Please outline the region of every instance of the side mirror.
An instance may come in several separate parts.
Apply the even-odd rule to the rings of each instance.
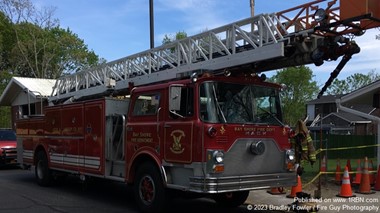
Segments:
[[[169,98],[170,96],[169,105],[169,111],[180,111],[181,103],[181,91],[182,87],[180,86],[172,86],[170,87]]]

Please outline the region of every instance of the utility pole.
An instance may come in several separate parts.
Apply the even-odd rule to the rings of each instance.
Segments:
[[[254,12],[255,0],[250,0],[251,15],[251,17],[254,17]]]
[[[251,15],[251,17],[254,17],[254,10],[255,0],[250,0]],[[254,32],[254,24],[252,24],[251,27],[251,32]]]
[[[149,4],[150,20],[150,47],[151,49],[154,48],[154,19],[153,4],[153,0],[149,0]]]

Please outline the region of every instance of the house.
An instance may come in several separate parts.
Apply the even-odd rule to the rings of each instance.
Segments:
[[[51,95],[53,86],[55,85],[56,80],[50,79],[29,78],[21,77],[13,77],[5,89],[0,97],[0,106],[11,106],[12,119],[12,128],[15,128],[15,120],[22,117],[43,114],[43,110],[44,106],[48,105],[48,97]]]
[[[321,127],[328,127],[330,133],[334,134],[355,135],[371,135],[376,134],[375,124],[370,120],[361,116],[352,113],[339,110],[335,100],[351,95],[349,94],[346,95],[331,95],[323,96],[319,99],[315,99],[307,102],[307,107],[308,123],[312,129],[317,129]],[[353,103],[345,106],[351,109],[365,114],[372,115],[379,115],[379,110],[378,110],[370,104]]]
[[[312,121],[319,115],[327,115],[332,112],[336,112],[337,111],[337,107],[335,101],[337,99],[343,96],[344,95],[327,95],[319,98],[320,99],[315,99],[310,101],[306,103],[307,105],[307,109],[308,121]]]

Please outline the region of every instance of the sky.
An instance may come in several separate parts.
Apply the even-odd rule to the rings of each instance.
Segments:
[[[36,0],[32,0],[37,8],[50,7],[55,7],[55,16],[59,21],[61,28],[68,28],[84,40],[85,44],[100,57],[106,59],[108,62],[147,50],[150,46],[149,23],[149,0]],[[174,35],[180,31],[186,32],[188,36],[244,19],[250,17],[250,0],[154,0],[154,39],[155,46],[161,45],[164,35]],[[352,59],[341,72],[338,79],[343,79],[355,73],[367,74],[370,70],[380,73],[380,40],[376,39],[376,35],[380,34],[380,28],[368,30],[363,36],[355,38],[362,51],[358,54],[354,55]],[[309,2],[304,0],[255,0],[255,14],[272,13],[281,11]],[[339,62],[340,58],[336,61],[326,62],[321,67],[309,66],[313,71],[316,80],[319,85],[323,85]],[[275,72],[270,72],[266,75],[271,76]]]

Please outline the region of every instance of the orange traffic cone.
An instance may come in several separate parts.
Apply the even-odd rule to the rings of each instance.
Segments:
[[[302,187],[301,178],[298,174],[297,181],[297,185],[292,187],[291,189],[291,193],[285,197],[289,198],[293,198],[296,197],[296,193],[298,192],[302,192]]]
[[[341,197],[347,198],[351,197],[355,197],[357,195],[353,195],[350,182],[350,176],[348,171],[348,167],[346,165],[344,172],[342,182],[340,193],[336,196]]]
[[[371,192],[370,179],[368,169],[368,159],[369,158],[365,157],[364,167],[362,173],[361,181],[360,183],[359,190],[355,192],[357,193],[364,194],[372,194],[376,192],[372,191]]]
[[[369,166],[368,168],[370,180],[370,184],[372,187],[375,183],[375,179],[376,179],[374,171],[373,173],[374,169],[372,160],[371,159],[369,162]]]
[[[342,181],[341,177],[341,173],[342,175],[340,164],[340,160],[338,159],[336,163],[336,170],[335,177],[335,181],[337,184],[341,184],[341,179]]]
[[[324,156],[321,163],[320,172],[326,172],[326,156]]]
[[[354,181],[353,180],[352,184],[359,185],[361,182],[362,171],[360,159],[358,159],[358,164],[356,172],[356,175]]]
[[[271,188],[271,189],[266,192],[273,195],[285,194],[287,192],[285,192],[283,187],[275,187]]]
[[[377,177],[375,183],[374,190],[376,191],[380,191],[380,163],[378,169],[377,173]]]

